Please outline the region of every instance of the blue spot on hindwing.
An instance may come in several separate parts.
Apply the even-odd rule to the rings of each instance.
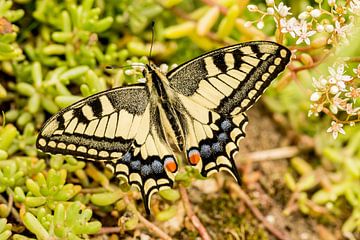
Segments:
[[[130,167],[134,170],[135,170],[139,171],[141,167],[141,163],[140,160],[138,160],[130,162]]]
[[[127,163],[129,163],[131,159],[131,154],[132,153],[128,152],[124,154],[122,158],[123,161]]]
[[[218,140],[223,143],[225,143],[228,139],[228,135],[225,133],[220,133],[218,136]]]
[[[209,158],[211,155],[211,147],[209,145],[205,144],[204,143],[201,147],[200,151],[201,157],[205,158]]]
[[[221,129],[225,131],[226,132],[230,130],[232,124],[231,123],[229,119],[225,119],[221,124]]]
[[[152,172],[152,168],[148,165],[143,165],[141,168],[141,175],[143,176],[147,176],[151,174]]]
[[[219,142],[216,142],[212,144],[212,150],[217,153],[223,152],[224,148],[223,149],[223,144]]]
[[[164,168],[160,161],[156,160],[154,160],[151,165],[151,167],[154,173],[159,174],[163,172]]]

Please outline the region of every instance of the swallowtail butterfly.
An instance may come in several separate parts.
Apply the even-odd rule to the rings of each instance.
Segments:
[[[131,185],[138,187],[142,194],[146,211],[150,213],[150,198],[153,193],[173,186],[175,176],[178,171],[178,161],[174,153],[182,152],[190,165],[197,168],[204,177],[222,170],[228,171],[240,184],[240,177],[234,162],[234,157],[238,150],[239,141],[245,136],[245,127],[248,121],[246,111],[252,106],[278,74],[283,71],[290,59],[291,53],[288,49],[274,42],[257,41],[238,44],[213,51],[196,58],[177,67],[165,75],[153,64],[146,65],[143,73],[147,81],[144,83],[111,89],[88,97],[62,110],[47,121],[40,131],[37,141],[37,147],[42,151],[57,154],[72,155],[80,159],[102,161],[119,177],[123,178]]]

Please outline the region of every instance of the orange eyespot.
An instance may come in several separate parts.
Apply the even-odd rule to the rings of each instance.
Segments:
[[[169,158],[167,159],[166,159],[164,164],[167,170],[173,173],[176,172],[177,168],[177,165],[175,161],[173,160],[175,159]]]
[[[191,150],[188,155],[189,161],[191,165],[196,165],[201,159],[200,152],[196,150]]]

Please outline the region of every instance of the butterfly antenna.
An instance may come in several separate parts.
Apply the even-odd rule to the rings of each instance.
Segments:
[[[155,36],[154,31],[154,29],[155,21],[152,21],[151,26],[152,33],[151,38],[151,43],[149,55],[149,65],[150,63],[150,59],[152,56],[152,50],[154,42],[154,34]]]

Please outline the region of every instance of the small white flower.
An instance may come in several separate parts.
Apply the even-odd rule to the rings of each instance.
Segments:
[[[289,33],[294,39],[296,35],[295,30],[296,29],[299,27],[299,23],[297,19],[293,17],[288,20],[284,19],[286,18],[281,18],[280,20],[281,32],[284,33]]]
[[[346,108],[346,110],[347,114],[352,115],[357,115],[360,109],[360,107],[354,108],[353,109],[352,103],[347,103]]]
[[[315,103],[310,105],[310,109],[308,113],[308,117],[312,116],[311,115],[317,116],[319,115],[319,111],[320,113],[323,109],[323,106],[324,105]]]
[[[341,26],[340,22],[338,21],[335,22],[335,27],[334,32],[339,36],[343,38],[346,38],[346,34],[348,30],[348,26],[344,25],[346,26]]]
[[[275,11],[273,7],[269,7],[267,8],[267,12],[269,15],[273,15],[275,12]]]
[[[309,37],[310,37],[316,33],[316,31],[310,30],[312,31],[308,31],[308,27],[306,22],[302,22],[300,27],[295,29],[295,32],[298,37],[299,37],[297,41],[296,40],[296,44],[299,44],[303,42],[303,41],[308,45],[310,44],[310,40]]]
[[[349,92],[347,92],[346,91],[345,96],[353,99],[354,103],[356,102],[357,98],[360,98],[360,88],[355,88],[350,86]]]
[[[298,17],[298,19],[303,20],[304,20],[310,16],[308,12],[304,11],[306,12],[301,12]]]
[[[336,0],[328,0],[328,3],[330,7],[334,6],[336,2]]]
[[[333,138],[336,139],[338,137],[338,133],[344,134],[345,136],[345,132],[343,128],[342,129],[343,125],[344,124],[338,123],[336,121],[332,121],[331,124],[331,128],[330,126],[327,130],[328,133],[332,133]]]
[[[339,88],[335,85],[334,85],[330,87],[330,93],[334,95],[338,93],[339,92]]]
[[[346,109],[346,105],[348,100],[347,98],[344,99],[339,97],[341,93],[341,92],[337,93],[332,99],[332,106],[336,107],[336,109],[341,109],[339,110],[344,110]],[[334,111],[335,115],[337,113],[337,110],[336,111],[336,113]]]
[[[354,0],[350,2],[350,6],[349,11],[353,13],[355,15],[360,16],[360,0]]]
[[[318,24],[316,28],[317,32],[323,32],[324,30],[324,26],[320,24]]]
[[[313,9],[310,13],[310,14],[313,18],[317,18],[320,17],[321,13],[322,12],[318,9]]]
[[[321,97],[322,95],[323,94],[319,92],[315,92],[311,94],[313,95],[310,96],[310,100],[314,102],[318,101]]]
[[[255,5],[251,5],[253,4],[249,5],[248,4],[247,9],[251,12],[256,12],[258,9],[259,8]]]
[[[357,78],[360,78],[360,64],[356,67],[358,68],[354,68],[353,71],[357,76]]]
[[[320,76],[318,79],[313,77],[312,79],[313,85],[316,89],[321,91],[325,91],[328,84],[328,80],[323,77],[324,76]]]
[[[274,9],[278,12],[281,17],[285,17],[289,15],[290,15],[292,14],[288,11],[292,8],[286,6],[283,2],[280,2],[278,6],[274,6]]]
[[[334,30],[334,26],[330,24],[326,24],[328,25],[325,25],[325,31],[329,33],[333,32]]]
[[[263,29],[264,25],[264,22],[263,21],[259,21],[257,24],[257,28],[259,29]]]
[[[266,5],[269,6],[274,6],[274,0],[266,0]]]
[[[345,82],[352,80],[352,77],[348,75],[344,75],[345,71],[344,70],[344,64],[339,64],[336,70],[332,67],[329,67],[328,70],[331,76],[330,75],[329,82],[331,84],[336,84],[340,89],[341,90],[345,90],[346,84],[345,86]]]

